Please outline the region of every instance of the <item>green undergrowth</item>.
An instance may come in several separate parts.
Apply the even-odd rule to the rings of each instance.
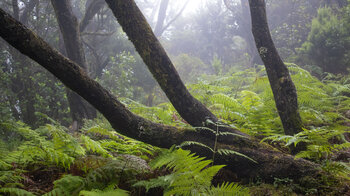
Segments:
[[[146,187],[146,192],[152,188],[163,187],[165,196],[178,195],[236,195],[238,196],[249,195],[249,190],[233,183],[226,183],[216,186],[212,186],[212,180],[219,170],[225,166],[223,165],[218,165],[210,166],[212,162],[211,160],[205,160],[205,158],[196,156],[189,151],[180,149],[176,150],[173,147],[169,150],[163,151],[163,153],[151,162],[152,169],[159,169],[165,166],[165,167],[173,171],[171,174],[148,180],[149,181],[140,181],[133,185],[137,187],[139,186]]]
[[[126,137],[119,134],[110,127],[106,119],[87,120],[80,132],[70,133],[68,129],[51,120],[53,124],[48,124],[34,130],[20,122],[0,122],[0,132],[2,136],[0,142],[0,195],[42,195],[46,196],[103,195],[144,195],[148,190],[158,187],[158,193],[169,195],[249,195],[249,190],[233,183],[226,183],[216,186],[211,185],[212,179],[224,165],[213,166],[212,161],[196,156],[188,151],[177,149],[163,150]],[[168,175],[162,176],[165,171]]]
[[[273,185],[263,184],[246,188],[237,184],[228,182],[213,186],[212,179],[224,165],[214,165],[212,161],[197,156],[185,150],[173,148],[169,150],[160,149],[124,136],[113,130],[107,120],[101,117],[93,120],[87,120],[79,131],[72,133],[69,129],[46,117],[50,124],[33,129],[21,122],[8,121],[0,123],[0,195],[7,195],[151,195],[155,194],[176,195],[257,195],[261,193],[295,195],[290,188],[288,179],[276,179]],[[305,158],[320,164],[323,171],[341,178],[349,179],[350,167],[346,155],[350,146],[348,140],[350,108],[350,78],[330,75],[321,80],[311,76],[309,72],[293,64],[288,64],[290,71],[298,92],[300,111],[305,127],[304,131],[293,136],[285,136],[276,110],[273,97],[265,71],[261,66],[225,76],[202,76],[199,83],[187,85],[192,94],[214,112],[225,125],[229,125],[243,132],[282,148],[302,142],[307,143],[307,150],[298,153],[295,158]],[[149,107],[129,99],[121,99],[134,113],[156,122],[181,127],[189,127],[188,123],[182,119],[170,103],[164,103],[157,106]],[[187,141],[178,147],[189,145],[201,146],[213,152],[213,156],[208,158],[215,160],[215,153],[232,154],[246,158],[253,162],[255,157],[248,157],[237,152],[204,145],[193,141]],[[313,195],[312,188],[303,192]],[[226,133],[219,133],[215,130],[208,130],[217,135]]]
[[[46,125],[34,130],[20,122],[4,122],[0,123],[0,132],[1,136],[0,145],[0,194],[6,195],[99,195],[102,190],[104,194],[113,193],[124,193],[128,195],[126,191],[120,189],[118,185],[128,187],[137,181],[142,176],[150,172],[148,162],[159,150],[158,148],[139,142],[118,134],[107,125],[97,122],[87,121],[80,133],[69,134],[68,129],[57,124],[53,125]]]
[[[294,145],[300,142],[305,142],[307,145],[307,150],[301,152],[296,155],[296,158],[305,158],[321,164],[324,171],[338,175],[349,179],[350,169],[347,158],[339,158],[348,153],[350,145],[348,139],[350,120],[350,81],[349,76],[337,76],[329,74],[321,80],[313,76],[307,71],[294,64],[287,64],[298,93],[299,111],[303,121],[304,126],[304,131],[293,136],[284,135],[282,125],[278,115],[270,85],[264,68],[260,66],[235,73],[224,77],[212,76],[204,76],[198,84],[191,84],[189,87],[193,95],[208,106],[223,121],[241,131],[262,139],[262,142],[268,142],[273,144],[278,147]]]

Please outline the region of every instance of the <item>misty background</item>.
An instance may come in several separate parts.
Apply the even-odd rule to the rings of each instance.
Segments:
[[[259,67],[262,63],[258,54],[251,31],[250,17],[248,1],[240,0],[231,1],[227,0],[136,0],[137,4],[144,14],[158,39],[159,39],[174,63],[183,81],[188,85],[216,79],[225,76],[229,76],[242,70]],[[335,76],[348,74],[350,55],[349,51],[350,29],[349,3],[345,0],[267,0],[267,15],[273,39],[281,56],[285,62],[294,63],[307,70],[315,76],[321,79],[330,74]],[[136,101],[149,106],[155,106],[168,100],[162,92],[107,6],[102,1],[102,7],[90,21],[81,35],[87,63],[87,71],[91,77],[95,79],[117,96]],[[44,114],[65,124],[70,122],[69,110],[64,87],[58,80],[35,63],[20,54],[1,40],[0,45],[0,62],[1,68],[0,99],[1,115],[6,117],[23,121],[31,125],[40,125],[40,114]],[[18,12],[22,22],[57,49],[64,53],[63,39],[56,20],[54,11],[49,1],[24,1],[18,1]],[[90,4],[100,2],[89,0],[80,1],[72,0],[72,8],[79,21],[83,19],[86,10]],[[13,13],[13,1],[9,0],[0,1],[0,7],[9,13]],[[32,12],[26,12],[31,6]]]

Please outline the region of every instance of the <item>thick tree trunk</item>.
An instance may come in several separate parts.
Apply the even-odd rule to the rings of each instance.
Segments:
[[[298,108],[297,94],[296,89],[289,73],[288,69],[280,57],[271,37],[271,36],[267,21],[265,0],[249,0],[252,23],[252,30],[256,45],[261,58],[264,63],[268,77],[273,93],[277,109],[286,135],[293,135],[304,130]],[[292,149],[293,153],[295,153],[305,148],[305,144],[300,143],[297,147]]]
[[[217,121],[217,117],[212,113],[201,103],[190,94],[181,80],[177,72],[165,51],[158,40],[144,17],[134,1],[135,0],[106,0],[107,3],[112,10],[119,23],[132,42],[150,71],[167,96],[170,101],[179,113],[187,122],[193,126],[203,126],[203,124],[208,118],[215,122]]]
[[[77,63],[82,69],[86,70],[87,66],[80,36],[80,32],[77,19],[73,13],[71,9],[70,0],[50,0],[54,8],[56,16],[62,35],[64,42],[66,53],[68,58]],[[73,121],[77,122],[78,127],[82,126],[83,119],[91,119],[96,117],[96,110],[89,104],[85,101],[77,94],[67,89],[67,96],[68,100]]]
[[[112,95],[94,80],[88,77],[86,73],[75,63],[66,58],[53,49],[44,41],[1,9],[0,10],[0,37],[24,54],[28,56],[37,62],[53,74],[67,86],[84,98],[104,115],[115,129],[119,132],[132,138],[157,146],[167,148],[175,144],[179,144],[185,141],[197,141],[210,146],[214,145],[215,138],[214,134],[203,131],[195,131],[192,129],[185,129],[157,124],[136,115],[132,113]],[[258,178],[268,182],[273,182],[274,178],[288,178],[293,179],[295,183],[299,183],[301,187],[310,188],[318,188],[318,191],[343,191],[338,187],[345,187],[340,183],[333,187],[323,186],[330,182],[322,181],[326,178],[317,179],[318,176],[325,175],[317,167],[318,165],[302,159],[296,159],[292,156],[284,154],[271,147],[252,138],[226,135],[218,137],[218,149],[222,148],[234,150],[242,153],[254,159],[257,163],[241,157],[232,155],[218,155],[214,163],[228,165],[227,169],[235,173],[228,173],[230,179],[237,177],[248,180]],[[200,147],[195,147],[190,149],[202,156],[212,157],[211,153]],[[316,178],[316,180],[310,181],[310,178]],[[340,182],[335,179],[335,183]],[[328,179],[333,176],[327,176]]]

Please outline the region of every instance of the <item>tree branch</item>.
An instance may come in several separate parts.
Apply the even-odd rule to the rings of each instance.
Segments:
[[[89,5],[86,9],[85,15],[84,16],[80,23],[79,28],[80,32],[83,32],[86,28],[90,22],[93,17],[97,14],[100,9],[102,9],[105,4],[105,1],[103,0],[92,0]]]

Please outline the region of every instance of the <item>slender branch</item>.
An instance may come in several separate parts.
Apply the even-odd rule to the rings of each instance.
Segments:
[[[187,5],[190,1],[191,0],[187,0],[182,8],[178,13],[178,14],[174,16],[174,18],[169,21],[162,29],[162,33],[163,32],[167,29],[168,29],[171,24],[175,21],[176,21],[179,16],[181,16],[181,15],[185,9]]]
[[[81,33],[82,36],[86,35],[90,35],[103,36],[109,36],[113,35],[116,31],[111,32],[104,33],[98,32],[85,32]]]
[[[83,32],[86,28],[90,22],[93,17],[102,9],[105,4],[105,1],[103,0],[91,0],[89,5],[86,9],[85,15],[84,16],[80,23],[79,28],[80,32]]]

